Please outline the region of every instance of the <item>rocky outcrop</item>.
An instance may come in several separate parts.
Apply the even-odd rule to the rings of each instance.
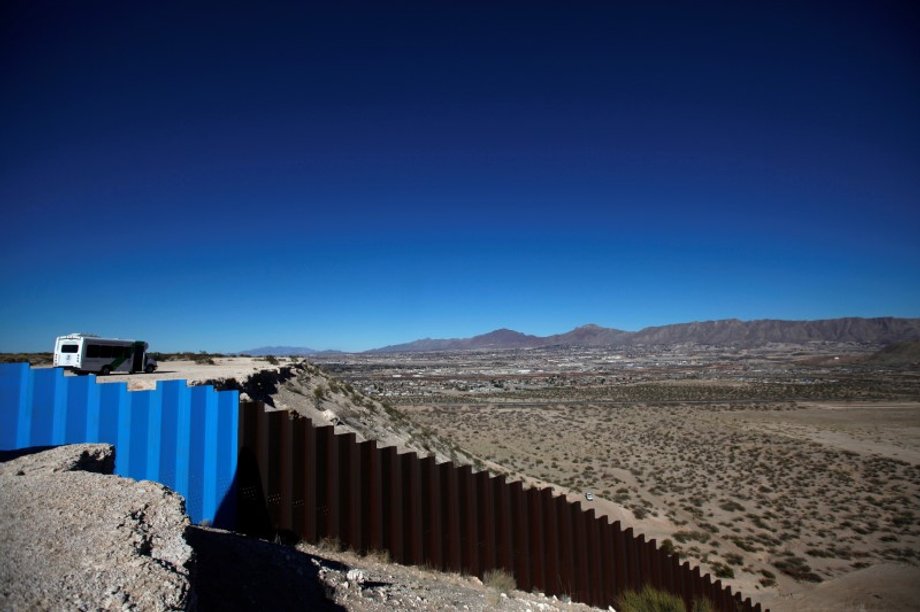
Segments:
[[[114,464],[114,449],[108,445],[81,445],[61,447],[0,462],[0,609],[117,609],[178,610],[192,607],[189,571],[193,551],[182,537],[189,523],[181,497],[158,483],[126,479],[108,474]]]

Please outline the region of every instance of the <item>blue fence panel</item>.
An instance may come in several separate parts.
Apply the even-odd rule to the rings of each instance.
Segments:
[[[68,377],[63,379],[66,385],[66,409],[64,438],[63,443],[68,444],[98,440],[99,400],[99,390],[93,375],[82,377]]]
[[[111,444],[116,447],[116,458],[121,451],[118,442],[119,423],[119,416],[122,411],[121,406],[127,403],[127,386],[122,383],[100,384],[98,389],[100,401],[98,438],[88,437],[88,441],[101,442]]]
[[[115,446],[115,473],[120,476],[158,481],[185,496],[189,516],[193,522],[214,521],[220,509],[222,518],[221,527],[233,527],[238,442],[239,396],[237,391],[216,392],[211,386],[189,387],[185,380],[159,381],[155,390],[129,392],[125,383],[98,383],[95,376],[67,376],[58,368],[31,368],[26,363],[0,364],[0,450],[12,450],[36,446],[91,442],[109,443]]]
[[[11,363],[9,364],[0,364],[0,406],[3,412],[0,430],[0,449],[14,449],[29,446],[32,403],[31,370],[28,363]]]
[[[215,501],[221,511],[214,515],[219,518],[215,526],[229,528],[235,524],[235,511],[236,489],[234,481],[237,469],[238,454],[239,402],[238,394],[220,393],[218,397],[218,411],[219,419],[216,439],[218,444],[217,453],[217,474],[214,488],[218,495]]]
[[[63,443],[63,421],[66,414],[66,395],[62,371],[55,369],[40,369],[32,371],[32,388],[33,404],[31,429],[28,441],[28,446],[43,446]]]
[[[160,394],[162,410],[160,423],[161,439],[161,449],[159,461],[159,481],[178,491],[177,464],[179,460],[180,446],[177,441],[181,435],[179,417],[179,406],[183,401],[187,403],[187,387],[180,381],[158,381],[157,389]],[[187,453],[188,445],[186,444],[183,452]],[[185,438],[189,434],[186,427]]]
[[[116,420],[117,424],[116,440],[115,445],[116,451],[115,474],[125,475],[130,469],[133,447],[142,441],[135,438],[135,432],[131,429],[135,426],[132,410],[132,402],[127,391],[127,385],[123,383],[114,383],[122,388],[118,399]]]
[[[204,499],[203,492],[204,488],[205,450],[204,444],[192,444],[189,450],[189,461],[188,492],[186,496],[188,516],[204,516]],[[206,434],[205,429],[205,420],[206,402],[201,402],[204,398],[200,394],[192,394],[190,405],[190,440],[204,440]]]
[[[87,375],[79,380],[86,380],[86,411],[84,439],[88,441],[101,441],[102,437],[102,411],[101,386],[96,383],[96,379],[94,375]]]

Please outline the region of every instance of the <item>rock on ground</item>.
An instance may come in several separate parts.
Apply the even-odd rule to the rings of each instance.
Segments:
[[[395,610],[414,610],[430,612],[453,610],[472,612],[589,612],[597,609],[583,604],[565,601],[538,593],[528,593],[508,588],[507,584],[480,580],[475,577],[434,571],[420,567],[406,566],[390,562],[386,553],[376,553],[364,556],[348,551],[339,551],[326,546],[315,546],[300,542],[296,547],[315,567],[327,597],[342,609],[354,612],[391,612]]]
[[[0,609],[121,609],[172,610],[185,609],[191,605],[189,572],[192,550],[182,537],[188,523],[181,497],[158,483],[127,479],[99,472],[110,472],[114,461],[114,449],[109,445],[72,445],[15,458],[0,464]]]

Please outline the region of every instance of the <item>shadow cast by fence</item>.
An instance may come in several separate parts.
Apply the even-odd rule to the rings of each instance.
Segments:
[[[340,611],[344,608],[328,600],[312,556],[288,547],[227,532],[191,526],[186,532],[186,539],[195,551],[195,567],[192,577],[192,584],[197,596],[198,611],[301,610]]]
[[[278,385],[295,377],[302,366],[282,366],[276,370],[262,370],[251,375],[242,383],[235,378],[206,380],[205,384],[212,385],[219,391],[231,390],[247,394],[252,401],[258,401],[270,406],[274,407],[272,396],[278,393]]]

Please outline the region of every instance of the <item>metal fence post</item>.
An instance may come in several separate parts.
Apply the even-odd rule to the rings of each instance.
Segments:
[[[546,592],[546,575],[545,571],[546,559],[546,548],[545,537],[546,531],[544,519],[542,498],[539,491],[535,489],[526,489],[525,494],[525,501],[527,509],[529,530],[531,589]]]
[[[513,542],[515,575],[518,588],[525,591],[530,591],[532,587],[531,574],[531,563],[527,504],[522,482],[516,481],[509,484],[513,517]]]

